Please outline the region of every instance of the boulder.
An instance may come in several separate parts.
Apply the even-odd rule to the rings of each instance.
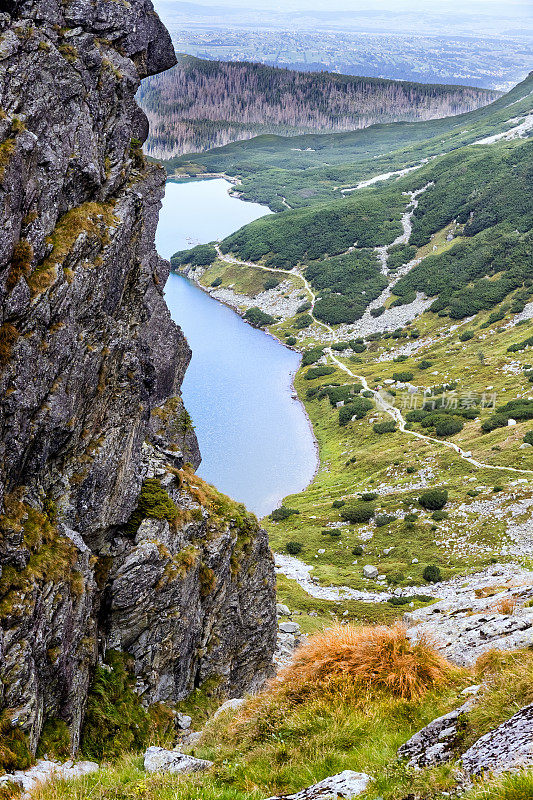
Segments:
[[[215,719],[220,715],[230,710],[235,710],[235,711],[239,708],[246,702],[244,698],[234,698],[226,701],[218,708],[212,718]]]
[[[277,603],[276,606],[276,612],[278,615],[285,616],[289,616],[291,612],[287,605],[281,603]]]
[[[267,799],[271,800],[321,800],[331,800],[331,798],[353,798],[358,796],[364,792],[367,788],[372,779],[368,774],[355,772],[351,770],[346,770],[342,772],[327,778],[294,794],[273,796]]]
[[[192,718],[188,715],[183,714],[178,712],[176,716],[176,721],[179,728],[183,730],[186,730],[190,728],[192,723]]]
[[[365,565],[363,568],[363,573],[364,577],[371,579],[376,578],[379,574],[378,570],[375,566],[371,565]]]
[[[297,623],[293,622],[284,622],[279,624],[279,630],[283,633],[298,634],[300,631],[300,627]]]
[[[187,755],[175,750],[168,750],[160,747],[152,746],[147,749],[144,755],[144,769],[148,772],[192,773],[206,770],[213,766],[213,762],[206,760],[197,758]]]
[[[53,779],[57,780],[62,779],[67,780],[77,778],[90,773],[97,771],[99,767],[98,763],[86,761],[75,763],[69,760],[63,764],[45,759],[39,759],[35,765],[24,771],[20,770],[16,770],[11,774],[6,774],[0,777],[0,784],[9,782],[19,787],[24,792],[29,793],[35,790],[38,786],[47,782]]]

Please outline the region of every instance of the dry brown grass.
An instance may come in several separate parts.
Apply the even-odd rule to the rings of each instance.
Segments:
[[[493,607],[493,609],[502,614],[507,615],[512,615],[515,611],[517,607],[517,602],[516,598],[511,597],[507,598],[504,598],[497,602]]]
[[[4,367],[10,360],[13,348],[20,334],[14,326],[10,323],[6,322],[0,326],[0,367]]]
[[[333,683],[348,681],[359,687],[372,690],[382,690],[395,696],[407,699],[419,698],[428,690],[447,686],[459,672],[435,650],[429,641],[423,638],[414,643],[408,639],[405,628],[399,625],[392,627],[358,627],[351,625],[337,625],[315,635],[297,651],[292,663],[281,672],[272,687],[288,690],[290,694],[324,688]]]
[[[11,260],[10,267],[6,283],[6,288],[8,292],[12,290],[21,277],[28,278],[31,271],[31,264],[33,257],[33,246],[26,240],[22,239],[15,245]]]

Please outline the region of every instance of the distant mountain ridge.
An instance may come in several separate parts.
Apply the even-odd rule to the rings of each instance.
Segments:
[[[145,148],[151,156],[167,159],[177,155],[202,151],[268,133],[290,136],[308,133],[358,130],[379,122],[426,120],[454,115],[484,106],[499,96],[497,91],[470,87],[415,83],[320,72],[301,72],[246,62],[206,61],[182,54],[177,65],[167,73],[145,79],[139,91],[138,99],[150,121],[150,135]]]

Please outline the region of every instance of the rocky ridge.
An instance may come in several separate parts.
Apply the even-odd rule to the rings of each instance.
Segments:
[[[245,511],[202,484],[187,464],[198,465],[200,457],[193,430],[178,393],[191,353],[180,329],[172,322],[162,294],[170,266],[155,253],[154,237],[164,182],[162,170],[146,164],[140,148],[148,133],[146,120],[133,99],[141,78],[175,64],[172,45],[149,0],[116,3],[110,0],[9,0],[0,13],[0,287],[2,296],[0,326],[0,713],[0,725],[15,754],[35,752],[44,723],[55,719],[69,727],[72,752],[77,750],[93,667],[108,649],[120,649],[131,657],[138,691],[146,705],[156,701],[175,702],[210,678],[224,695],[238,695],[268,676],[275,637],[274,572],[265,534]]]

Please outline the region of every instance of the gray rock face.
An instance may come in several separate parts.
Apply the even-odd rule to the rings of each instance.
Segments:
[[[0,714],[25,732],[34,751],[45,719],[58,718],[70,725],[73,751],[77,748],[89,682],[100,649],[115,647],[131,653],[143,701],[178,700],[209,677],[216,677],[222,691],[238,696],[268,675],[276,633],[273,566],[264,532],[235,506],[221,512],[217,499],[204,502],[205,489],[183,481],[183,462],[199,463],[198,447],[178,393],[191,354],[181,331],[171,320],[162,294],[170,266],[155,253],[154,237],[164,182],[162,170],[146,164],[139,147],[147,134],[147,121],[133,99],[141,78],[176,63],[169,37],[148,0],[113,2],[106,0],[29,0],[1,5],[0,19],[0,445],[0,691]],[[147,519],[135,533],[124,527],[136,506],[141,483],[156,477],[177,506],[174,522]]]
[[[462,755],[462,765],[464,770],[471,775],[479,775],[483,773],[492,773],[496,775],[502,773],[527,768],[533,766],[533,704],[523,708],[507,721],[483,736]]]
[[[213,766],[213,762],[206,760],[200,759],[175,751],[153,746],[148,748],[144,756],[144,769],[148,772],[193,773],[206,770]]]
[[[267,800],[282,800],[283,797],[287,800],[329,800],[332,798],[354,798],[361,794],[366,790],[372,779],[367,774],[355,772],[351,770],[346,770],[338,774],[327,778],[294,794],[279,796],[273,796]]]
[[[472,706],[470,699],[460,707],[447,714],[437,718],[415,734],[403,745],[398,749],[398,758],[408,759],[408,766],[418,768],[435,765],[453,758],[458,744],[458,734],[460,733],[461,723],[467,712]]]

